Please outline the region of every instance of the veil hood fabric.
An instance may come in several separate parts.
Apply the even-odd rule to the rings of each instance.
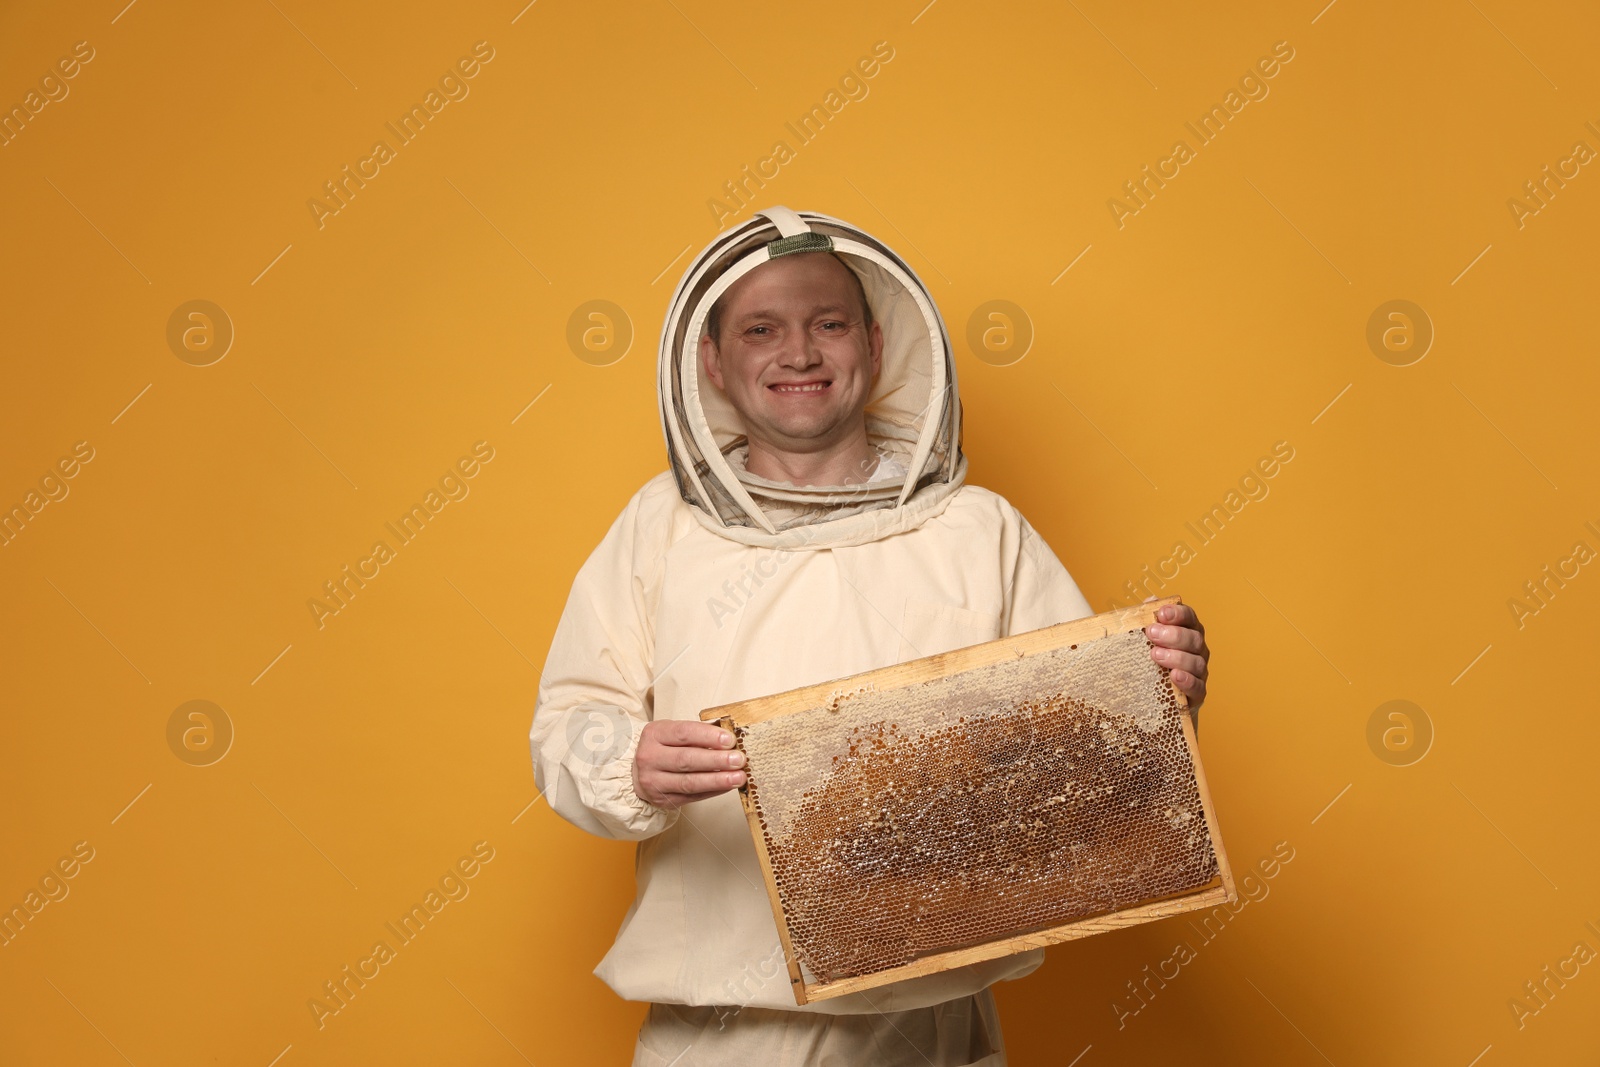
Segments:
[[[664,433],[677,490],[703,526],[744,544],[781,548],[832,547],[861,543],[913,527],[941,511],[965,479],[966,461],[961,449],[961,414],[954,361],[946,327],[928,290],[916,273],[887,245],[851,224],[817,213],[770,207],[720,234],[692,262],[674,292],[661,335],[657,385]],[[748,272],[780,255],[834,251],[859,278],[884,339],[880,372],[865,408],[867,436],[876,450],[899,461],[908,473],[906,477],[846,486],[798,486],[754,476],[744,468],[747,444],[741,419],[725,393],[703,375],[697,350],[710,308],[725,291]]]

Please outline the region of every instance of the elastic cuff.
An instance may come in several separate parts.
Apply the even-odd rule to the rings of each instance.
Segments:
[[[651,835],[667,828],[677,820],[678,810],[660,808],[638,796],[633,786],[633,765],[645,722],[630,716],[630,739],[624,751],[615,759],[602,766],[597,775],[601,790],[615,799],[620,809],[616,815],[631,834]]]

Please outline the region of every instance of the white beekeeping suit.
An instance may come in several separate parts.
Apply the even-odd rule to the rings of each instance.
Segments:
[[[1093,614],[1072,577],[1015,508],[992,492],[966,484],[955,364],[944,323],[920,278],[882,242],[829,216],[772,208],[721,234],[692,263],[673,296],[662,333],[658,390],[671,467],[637,491],[576,577],[542,675],[530,741],[537,782],[555,812],[590,833],[637,842],[637,896],[596,974],[624,999],[690,1006],[731,1005],[841,1015],[901,1012],[969,997],[998,980],[1025,976],[1043,962],[1041,949],[796,1008],[764,883],[739,799],[732,791],[670,812],[643,801],[632,790],[632,761],[642,727],[651,719],[696,720],[705,708],[813,684]],[[867,437],[881,458],[871,481],[849,487],[801,487],[759,478],[744,469],[746,446],[739,417],[727,397],[705,377],[696,351],[710,305],[738,278],[776,255],[829,248],[858,275],[884,338],[881,371],[866,406]]]

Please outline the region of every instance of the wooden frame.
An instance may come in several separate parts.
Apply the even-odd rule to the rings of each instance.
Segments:
[[[738,790],[749,823],[797,1003],[801,1005],[1191,911],[1234,902],[1238,898],[1200,759],[1192,715],[1180,715],[1182,734],[1194,775],[1209,837],[1219,873],[1203,886],[1124,909],[1083,918],[1052,928],[927,956],[877,972],[825,982],[807,981],[792,944],[759,813],[745,786]],[[845,703],[853,692],[899,689],[954,674],[1140,629],[1154,622],[1159,608],[1182,601],[1173,596],[778,694],[707,709],[699,717],[730,730],[801,711]],[[1182,708],[1190,703],[1162,668]]]

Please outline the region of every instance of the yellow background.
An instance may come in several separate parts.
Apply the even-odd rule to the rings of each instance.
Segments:
[[[0,19],[0,102],[17,103],[82,39],[96,54],[0,153],[3,231],[0,503],[9,511],[81,440],[95,455],[0,553],[6,765],[0,903],[19,903],[79,840],[95,855],[0,953],[0,1059],[21,1064],[625,1063],[642,1013],[591,977],[632,896],[632,848],[582,835],[536,802],[526,738],[540,666],[573,574],[633,491],[665,466],[654,388],[655,341],[676,278],[720,227],[706,203],[783,138],[795,152],[755,202],[825,212],[877,233],[921,273],[957,345],[972,481],[1007,495],[1042,532],[1100,610],[1281,441],[1295,456],[1165,588],[1198,607],[1215,654],[1200,740],[1229,856],[1240,872],[1287,842],[1295,858],[1135,1016],[1126,985],[1192,935],[1179,919],[1057,947],[1035,976],[997,989],[1014,1064],[1436,1064],[1589,1063],[1600,1044],[1600,966],[1588,965],[1519,1021],[1509,1002],[1582,942],[1600,951],[1600,870],[1594,849],[1596,566],[1585,566],[1520,626],[1507,603],[1600,526],[1593,434],[1600,178],[1587,166],[1521,227],[1506,203],[1600,127],[1592,9],[1511,3],[1150,5],[825,4],[771,8],[697,0],[623,4],[319,5],[287,0],[223,4],[10,5]],[[481,439],[496,450],[469,488],[320,630],[307,605]],[[457,900],[320,1029],[308,1003],[480,840],[495,851]],[[1282,40],[1295,57],[1122,228],[1106,204]],[[308,203],[481,40],[495,58],[320,229]],[[1437,335],[1419,363],[1393,367],[1367,346],[1368,317],[1395,298],[1423,307]],[[196,298],[223,308],[237,335],[221,361],[194,367],[167,345],[168,317]],[[192,767],[168,747],[167,721],[191,699],[216,703],[236,731],[224,759]],[[1394,698],[1420,706],[1435,733],[1424,759],[1396,767],[1367,745],[1368,718]],[[1026,357],[1003,367],[976,357],[967,320],[991,299],[1022,307],[1035,334]],[[566,340],[569,316],[591,299],[620,305],[634,336],[621,360],[579,359]],[[881,40],[894,55],[809,145],[786,130]]]

